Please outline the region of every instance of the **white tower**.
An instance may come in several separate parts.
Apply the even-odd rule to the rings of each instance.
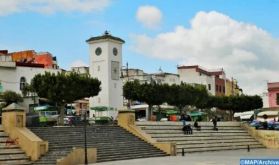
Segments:
[[[101,81],[101,90],[98,96],[96,96],[90,99],[90,107],[101,106],[106,106],[111,107],[115,110],[123,107],[123,84],[120,78],[120,74],[122,66],[122,44],[126,42],[120,38],[112,36],[106,31],[102,36],[92,37],[86,41],[89,45],[90,57],[90,67],[89,72],[92,77],[97,79]],[[115,115],[106,114],[107,116],[111,116],[115,117]]]

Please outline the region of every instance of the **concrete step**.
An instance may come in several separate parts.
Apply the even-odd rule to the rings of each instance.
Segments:
[[[116,150],[118,149],[105,150],[97,152],[98,153],[98,157],[105,157],[113,155],[117,155],[121,156],[124,155],[137,154],[135,153],[139,154],[143,154],[147,153],[152,154],[162,154],[162,151],[160,151],[150,148],[136,148],[133,150],[121,150],[123,149]]]
[[[199,149],[197,148],[210,148],[219,147],[232,146],[230,147],[237,146],[245,146],[247,147],[249,145],[257,145],[260,143],[255,141],[253,142],[239,142],[223,143],[217,143],[205,144],[207,143],[203,144],[185,144],[177,145],[178,150],[180,148],[190,149],[193,148]]]
[[[150,135],[154,138],[159,138],[176,137],[224,137],[228,136],[232,138],[235,136],[250,136],[247,132],[231,133],[227,133],[221,134],[223,133],[218,133],[218,131],[214,132],[216,133],[198,133],[188,134],[184,134],[183,132],[179,134],[148,134]]]
[[[17,154],[21,154],[25,153],[21,150],[17,148],[4,148],[6,149],[1,149],[0,151],[0,155],[4,155]]]
[[[251,136],[251,138],[233,139],[228,139],[214,140],[216,139],[208,140],[198,140],[184,141],[180,141],[176,142],[176,145],[192,144],[206,144],[221,143],[229,143],[244,142],[259,142],[257,141],[253,138]]]
[[[230,133],[246,133],[248,132],[242,129],[240,130],[220,130],[216,131],[212,129],[210,130],[204,130],[198,131],[194,129],[193,130],[192,129],[193,133],[194,134],[210,133],[217,133],[221,134]],[[178,130],[144,130],[146,133],[151,134],[180,134],[184,132],[180,129]]]
[[[4,143],[0,143],[0,150],[7,149],[15,149],[15,148],[19,149],[18,145],[7,145]]]
[[[152,154],[152,155],[149,153],[145,153],[147,154],[139,154],[127,155],[117,156],[119,155],[112,156],[100,157],[102,158],[97,157],[97,162],[102,162],[113,161],[120,160],[135,159],[145,158],[156,157],[162,157],[167,155],[161,154]]]
[[[28,165],[32,164],[32,162],[28,160],[11,160],[7,161],[0,161],[0,164],[3,165]]]
[[[4,132],[0,132],[0,137],[7,137],[7,134]]]
[[[217,147],[201,148],[196,148],[184,149],[185,154],[186,153],[201,152],[217,151],[228,150],[232,150],[245,149],[247,150],[248,145],[242,145],[238,146],[236,145],[234,146],[229,146]],[[255,145],[248,146],[251,148],[249,149],[263,148],[265,147],[260,144],[257,144]],[[182,149],[177,149],[177,154],[180,155],[181,155],[182,151]]]
[[[0,161],[4,161],[17,160],[29,160],[29,156],[28,158],[25,154],[13,154],[11,155],[0,155]]]
[[[181,121],[177,122],[168,121],[164,122],[145,121],[143,122],[136,122],[136,125],[139,126],[182,126],[182,122]],[[217,122],[217,126],[219,127],[222,126],[226,127],[225,126],[233,127],[231,126],[236,126],[240,127],[240,122],[233,122],[227,121],[229,122]],[[212,122],[199,122],[199,125],[203,127],[204,126],[211,126],[212,128],[213,124]],[[185,123],[193,125],[195,123],[193,122],[187,122]]]
[[[157,138],[155,139],[160,142],[164,142],[171,141],[169,142],[182,141],[201,140],[199,141],[208,140],[229,140],[236,139],[251,138],[251,136],[247,136],[249,135],[245,136],[233,136],[233,138],[230,136],[225,136],[221,137],[219,136],[215,136],[199,137],[184,136],[178,137],[165,137]]]
[[[153,126],[137,126],[143,130],[182,130],[183,126],[182,125],[176,126],[157,126],[151,125]],[[218,126],[218,130],[244,130],[241,127],[237,126],[226,126],[224,127]],[[213,126],[204,126],[200,128],[203,130],[201,131],[206,130],[212,130],[213,128]],[[193,125],[192,128],[194,129]]]

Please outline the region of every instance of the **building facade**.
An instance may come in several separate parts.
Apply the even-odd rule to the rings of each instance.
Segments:
[[[192,65],[194,66],[178,66],[177,68],[178,74],[180,77],[180,81],[185,83],[192,84],[197,84],[204,85],[208,91],[211,95],[216,95],[215,76],[210,74],[209,72],[197,65]],[[219,88],[218,89],[219,91]]]
[[[279,82],[271,82],[273,83],[269,83],[267,84],[268,90],[268,97],[269,107],[271,108],[275,107],[279,107]]]
[[[158,73],[146,73],[142,70],[140,69],[124,68],[126,69],[122,69],[121,74],[122,75],[123,83],[127,82],[128,81],[132,81],[137,80],[141,83],[149,83],[154,82],[160,84],[170,84],[168,85],[176,84],[180,84],[179,74],[176,74],[164,72],[161,70],[160,69]]]
[[[204,85],[210,94],[214,96],[224,96],[237,95],[241,94],[241,90],[237,84],[237,82],[234,78],[233,82],[226,78],[226,75],[223,69],[209,70],[201,67],[197,65],[194,65],[190,66],[179,66],[177,67],[179,78],[180,76],[180,81],[185,83],[192,84],[197,84]]]
[[[0,94],[6,91],[13,91],[17,93],[22,94],[22,91],[24,87],[27,83],[30,84],[33,77],[37,74],[44,74],[45,72],[56,73],[60,72],[63,70],[52,68],[46,68],[44,64],[42,63],[37,63],[33,61],[34,57],[33,55],[34,51],[21,51],[25,53],[8,53],[8,51],[0,51]],[[24,97],[24,102],[20,104],[22,104],[26,109],[28,109],[30,104],[34,104],[34,102],[31,98],[27,96],[28,97]]]

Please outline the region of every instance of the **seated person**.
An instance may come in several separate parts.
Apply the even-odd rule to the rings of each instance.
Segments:
[[[201,130],[201,126],[199,126],[197,120],[194,122],[194,126],[198,132],[199,131]]]
[[[268,129],[268,125],[267,121],[263,121],[265,122],[262,122],[263,129]]]
[[[183,129],[182,129],[185,135],[186,134],[192,134],[192,129],[190,124],[188,125],[183,126]]]

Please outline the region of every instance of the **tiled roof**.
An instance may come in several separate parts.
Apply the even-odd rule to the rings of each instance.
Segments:
[[[126,42],[122,39],[118,37],[113,36],[106,31],[104,34],[105,35],[100,36],[92,37],[85,41],[87,42],[99,40],[106,39],[110,39],[119,41],[123,43],[124,43]]]

